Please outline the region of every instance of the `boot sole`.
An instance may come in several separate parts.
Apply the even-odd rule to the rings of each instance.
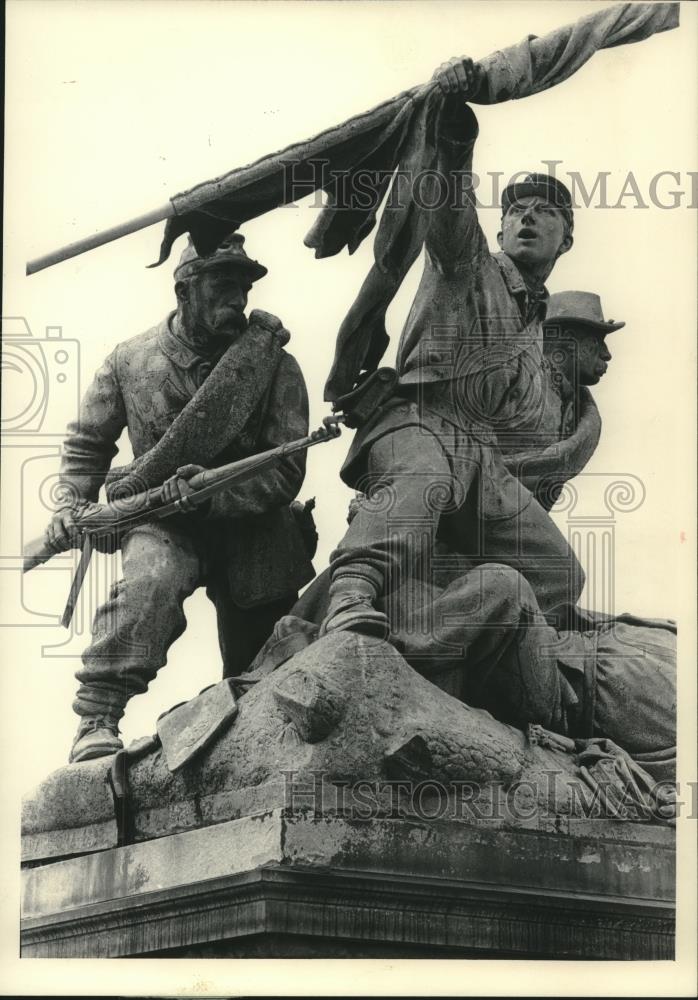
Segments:
[[[77,763],[105,756],[114,756],[119,750],[123,749],[123,745],[119,746],[104,747],[95,747],[87,748],[83,751],[75,755],[71,754],[69,763]]]

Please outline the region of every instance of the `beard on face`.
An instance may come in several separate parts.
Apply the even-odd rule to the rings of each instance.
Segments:
[[[220,312],[217,310],[212,310],[213,314],[210,319],[205,325],[213,336],[237,336],[246,330],[248,324],[248,320],[243,311],[240,311],[226,308]]]
[[[198,302],[188,303],[183,312],[186,327],[197,340],[207,340],[213,337],[237,337],[247,329],[248,320],[243,311],[230,309],[220,310],[200,310]]]

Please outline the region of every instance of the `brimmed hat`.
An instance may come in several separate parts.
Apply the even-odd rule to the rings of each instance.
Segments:
[[[551,175],[539,173],[530,173],[520,180],[510,184],[505,188],[502,194],[502,215],[506,213],[513,202],[525,197],[538,196],[543,198],[562,211],[571,227],[573,222],[572,198],[570,192],[564,184]]]
[[[200,256],[190,239],[174,272],[175,281],[185,279],[200,271],[214,267],[236,268],[244,271],[252,282],[258,280],[267,274],[267,269],[257,261],[248,257],[244,249],[244,237],[240,234],[234,233],[229,236],[208,256]]]
[[[582,291],[566,291],[553,294],[548,299],[546,316],[543,322],[543,327],[562,326],[566,323],[576,323],[588,326],[599,332],[607,334],[626,326],[624,321],[604,320],[600,297],[593,293]]]

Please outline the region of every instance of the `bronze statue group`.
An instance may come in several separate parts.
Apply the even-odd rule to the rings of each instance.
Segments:
[[[548,294],[545,285],[558,257],[573,247],[574,211],[570,192],[557,178],[534,172],[503,190],[498,252],[492,254],[479,223],[472,192],[460,198],[454,186],[470,173],[479,126],[468,100],[482,82],[470,59],[453,59],[435,71],[439,102],[435,133],[438,173],[450,186],[448,199],[428,213],[423,274],[400,340],[395,372],[364,370],[333,405],[356,431],[340,476],[356,492],[344,538],[337,539],[327,568],[312,581],[313,529],[296,500],[305,474],[302,451],[200,504],[181,504],[181,513],[137,525],[120,539],[124,574],[96,613],[91,640],[84,654],[74,706],[80,722],[69,759],[76,763],[119,751],[119,723],[130,698],[145,691],[186,626],[182,603],[201,585],[215,604],[225,674],[259,676],[281,665],[305,645],[348,630],[392,643],[412,667],[451,695],[518,728],[534,723],[573,739],[610,739],[657,781],[675,780],[675,623],[601,614],[579,607],[585,572],[549,513],[565,483],[581,472],[597,446],[602,426],[590,388],[604,376],[612,356],[606,339],[625,324],[605,319],[600,298],[591,290]],[[202,472],[300,439],[308,434],[308,397],[302,371],[286,347],[289,336],[278,318],[258,310],[246,313],[248,292],[267,270],[247,255],[242,235],[230,233],[205,255],[188,244],[174,272],[176,308],[150,330],[119,344],[96,374],[67,433],[60,473],[66,499],[46,530],[55,552],[80,542],[80,520],[98,508],[101,488],[111,500],[125,489],[161,487],[164,503],[192,496],[190,480]],[[135,459],[124,469],[109,469],[126,427]]]

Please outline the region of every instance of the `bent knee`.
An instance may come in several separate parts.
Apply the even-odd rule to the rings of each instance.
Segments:
[[[149,569],[145,569],[117,585],[120,593],[130,601],[140,603],[145,608],[171,608],[181,605],[183,599],[195,590],[198,582],[197,573],[180,573],[163,572],[157,565]]]
[[[404,478],[451,475],[451,468],[441,445],[434,435],[420,433],[417,428],[409,427],[391,433],[380,438],[374,443],[369,458],[369,472],[388,481]]]
[[[496,598],[501,606],[510,608],[535,605],[536,601],[533,589],[524,576],[516,569],[508,565],[497,563],[485,563],[478,567],[478,571],[481,577],[483,589]]]

